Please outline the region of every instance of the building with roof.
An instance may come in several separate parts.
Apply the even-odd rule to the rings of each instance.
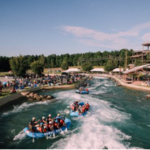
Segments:
[[[148,43],[143,43],[142,46],[142,50],[136,51],[134,51],[132,57],[131,55],[132,63],[136,63],[136,61],[146,62],[149,63],[150,61],[150,52],[149,48],[150,46],[150,42]],[[147,47],[147,48],[145,51],[144,48]]]
[[[150,64],[145,64],[147,65],[143,65],[135,67],[131,69],[127,70],[123,72],[124,76],[124,78],[129,78],[129,77],[133,79],[133,81],[135,77],[138,81],[141,75],[142,76],[146,76],[150,74]]]

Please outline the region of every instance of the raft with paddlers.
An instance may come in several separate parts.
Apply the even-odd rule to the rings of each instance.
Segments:
[[[30,137],[34,138],[38,138],[50,136],[61,132],[67,130],[65,129],[69,129],[71,124],[71,123],[70,119],[66,118],[64,119],[65,125],[66,126],[62,126],[62,127],[58,129],[54,129],[53,131],[48,131],[43,133],[36,131],[38,132],[31,132],[28,127],[24,128],[24,131],[26,134],[27,135]],[[38,131],[38,126],[37,129]]]
[[[71,107],[70,117],[71,115],[72,117],[75,116],[77,117],[86,115],[88,110],[89,110],[90,104],[89,106],[88,102],[84,103],[85,102],[79,102],[78,104],[76,100],[73,104],[72,103],[70,107]]]
[[[83,90],[84,91],[76,90],[76,93],[83,94],[89,94],[89,91]]]

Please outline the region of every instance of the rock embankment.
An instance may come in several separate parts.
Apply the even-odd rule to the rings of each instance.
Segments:
[[[40,95],[36,93],[30,92],[21,92],[22,95],[25,96],[30,100],[34,100],[41,101],[50,100],[54,98],[53,96],[49,95]]]

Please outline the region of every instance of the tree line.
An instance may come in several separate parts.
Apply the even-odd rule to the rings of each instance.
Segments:
[[[126,49],[122,49],[119,51],[109,51],[99,52],[101,51],[96,52],[92,52],[72,54],[68,54],[56,55],[54,54],[46,56],[42,55],[27,55],[15,57],[10,57],[0,56],[0,71],[8,71],[11,69],[15,75],[20,76],[24,75],[26,71],[26,70],[30,69],[35,73],[40,75],[44,68],[55,68],[60,67],[65,70],[70,66],[81,66],[83,70],[88,71],[94,67],[92,66],[104,66],[104,67],[106,71],[110,71],[115,68],[118,67],[124,67],[125,65],[125,58],[127,58],[127,64],[131,63],[131,59],[130,56],[132,56],[133,51],[131,48],[130,50]]]

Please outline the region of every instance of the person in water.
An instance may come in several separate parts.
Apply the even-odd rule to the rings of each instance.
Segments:
[[[39,127],[39,124],[36,124],[41,120],[35,121],[35,117],[33,117],[31,121],[32,129],[34,133],[36,131],[36,127]]]
[[[48,131],[53,131],[54,129],[54,125],[52,121],[50,121],[47,125]]]
[[[79,105],[78,110],[79,114],[83,113],[82,112],[82,107],[83,106]]]
[[[82,113],[84,113],[86,111],[85,106],[84,104],[82,107]]]
[[[64,122],[65,118],[61,116],[59,115],[61,114],[57,114],[57,117],[55,119],[56,124],[58,120],[58,124],[57,128],[59,125],[59,128],[63,126],[66,126],[65,121]],[[56,120],[57,120],[57,121],[56,122]]]
[[[47,122],[48,124],[51,120],[53,123],[53,118],[52,120],[51,115],[50,113],[47,118]]]
[[[75,100],[74,105],[74,111],[78,110],[79,105],[77,100],[76,102]]]
[[[47,132],[47,127],[45,125],[44,128],[42,130],[43,133]]]
[[[40,127],[42,128],[42,132],[44,130],[44,126],[48,125],[47,124],[45,117],[43,116],[40,122]]]
[[[86,102],[85,105],[85,109],[86,111],[89,110],[90,106],[88,102]]]
[[[32,127],[31,122],[29,122],[28,127],[31,132],[32,132]]]
[[[79,90],[81,92],[85,89],[82,87],[80,87]]]
[[[54,122],[54,127],[55,129],[59,129],[60,127],[58,120],[56,119]]]

